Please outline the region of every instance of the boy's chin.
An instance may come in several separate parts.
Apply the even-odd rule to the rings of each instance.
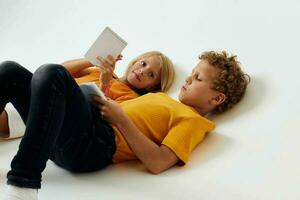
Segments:
[[[184,96],[181,91],[178,95],[178,100],[181,102],[183,102],[184,98]]]

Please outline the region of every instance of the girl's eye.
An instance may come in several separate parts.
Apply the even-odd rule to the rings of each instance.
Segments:
[[[152,78],[154,78],[154,74],[152,73],[151,73],[148,75]]]
[[[146,63],[143,61],[140,62],[142,66],[146,66]]]

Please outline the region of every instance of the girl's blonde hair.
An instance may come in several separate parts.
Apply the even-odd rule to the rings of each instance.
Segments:
[[[130,68],[139,60],[146,57],[157,56],[160,58],[161,74],[161,78],[160,85],[154,86],[154,88],[149,89],[146,91],[140,93],[143,93],[153,91],[160,92],[158,91],[165,92],[171,87],[171,86],[174,80],[175,74],[174,66],[172,62],[167,56],[162,53],[158,51],[148,51],[150,52],[146,52],[138,56],[129,63],[125,74],[126,77],[129,72]]]

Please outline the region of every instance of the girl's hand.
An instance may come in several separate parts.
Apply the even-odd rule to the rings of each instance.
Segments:
[[[106,99],[104,99],[98,96],[94,95],[92,95],[92,100],[95,106],[97,106],[99,109],[100,114],[102,118],[103,119],[114,125],[116,125],[122,123],[127,116],[118,103],[108,98]]]
[[[101,65],[98,66],[101,67],[108,68],[112,69],[113,72],[115,69],[115,65],[117,61],[122,60],[123,57],[121,53],[120,56],[119,54],[115,60],[113,57],[114,56],[108,55],[106,59],[100,56],[97,56],[97,60],[100,61]]]
[[[102,87],[109,83],[109,82],[112,78],[116,76],[114,73],[115,65],[117,61],[122,59],[122,55],[119,55],[116,60],[110,55],[108,55],[106,59],[99,56],[97,57],[98,61],[100,61],[101,64],[99,65],[98,66],[101,72],[99,79]]]
[[[123,57],[121,53],[120,55],[117,56],[116,61],[122,60]]]
[[[98,61],[100,61],[101,64],[99,65],[98,66],[101,72],[99,78],[101,85],[105,85],[109,83],[109,82],[113,77],[113,72],[115,68],[115,63],[116,61],[110,55],[106,57],[108,58],[106,59],[99,56],[97,57]]]

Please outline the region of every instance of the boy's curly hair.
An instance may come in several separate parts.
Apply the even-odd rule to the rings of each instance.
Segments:
[[[211,65],[216,68],[220,70],[218,77],[213,82],[213,89],[214,89],[225,94],[226,98],[224,102],[216,107],[211,113],[216,114],[222,113],[231,108],[241,100],[245,93],[247,85],[250,83],[250,76],[242,71],[236,55],[229,55],[226,51],[218,52],[213,51],[209,51],[205,52],[199,56],[199,59],[208,61],[207,62]]]

